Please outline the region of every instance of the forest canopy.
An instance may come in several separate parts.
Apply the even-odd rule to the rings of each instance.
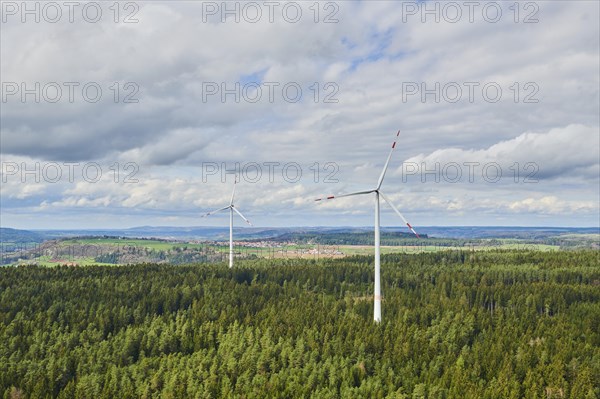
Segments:
[[[379,325],[372,323],[372,257],[311,260],[294,259],[238,261],[232,270],[222,264],[61,267],[0,267],[0,394],[5,398],[209,398],[222,397],[267,398],[311,397],[316,398],[596,398],[600,397],[600,266],[598,251],[584,250],[564,252],[498,251],[452,251],[418,254],[391,254],[382,257],[383,322]]]

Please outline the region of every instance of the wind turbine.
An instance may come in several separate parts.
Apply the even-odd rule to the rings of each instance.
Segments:
[[[369,194],[375,193],[375,213],[374,236],[375,256],[374,267],[375,271],[374,292],[374,321],[378,324],[381,320],[381,295],[380,270],[380,197],[396,212],[416,237],[421,238],[400,212],[384,194],[380,191],[391,157],[396,145],[396,141],[394,141],[389,154],[377,183],[376,188],[368,190],[335,196],[333,195],[317,199],[314,201],[330,200],[338,198]],[[398,130],[396,137],[401,133]]]
[[[232,268],[233,266],[233,212],[236,212],[244,221],[250,225],[252,225],[251,223],[234,205],[235,187],[236,189],[237,179],[234,183],[233,189],[231,197],[230,204],[227,206],[205,214],[201,217],[206,217],[211,215],[225,210],[229,210],[229,267]]]

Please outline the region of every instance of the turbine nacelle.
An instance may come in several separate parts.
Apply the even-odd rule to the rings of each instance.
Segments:
[[[400,212],[384,194],[380,190],[384,180],[386,172],[389,166],[390,161],[397,142],[395,140],[391,147],[390,151],[378,180],[376,188],[369,190],[362,191],[338,195],[332,195],[322,198],[315,199],[315,201],[331,200],[333,199],[354,196],[375,193],[379,194],[384,200],[400,217],[413,234],[418,238],[421,238],[418,234],[410,224],[404,217]],[[400,129],[397,133],[396,137],[398,137],[400,133]]]
[[[235,206],[233,202],[234,200],[235,192],[237,181],[233,183],[235,184],[234,185],[229,205],[225,207],[209,212],[201,216],[203,218],[220,212],[226,210],[230,209],[237,213],[246,223],[252,226],[252,224]]]

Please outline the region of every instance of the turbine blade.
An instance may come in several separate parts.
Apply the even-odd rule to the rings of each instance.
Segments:
[[[418,234],[400,212],[386,196],[381,192],[379,192],[380,195],[384,200],[400,217],[405,223],[411,231],[415,234],[417,238],[421,238]]]
[[[237,181],[236,179],[234,182],[233,189],[230,202],[230,206],[233,205],[234,198],[235,192]]]
[[[203,218],[211,215],[222,211],[225,210],[229,209],[232,206],[226,206],[228,207],[221,208],[207,213],[201,216]]]
[[[252,226],[251,222],[239,211],[233,206],[230,207],[247,223]]]
[[[377,190],[379,190],[382,184],[388,167],[391,159],[391,157],[396,145],[396,141],[393,142],[393,143],[390,151],[385,164],[378,181],[377,186]],[[398,137],[400,133],[400,129],[397,133],[396,137]]]
[[[315,199],[315,201],[329,200],[337,198],[347,197],[351,196],[367,194],[375,192],[377,190],[370,190],[366,191],[363,191],[345,194],[337,195],[336,196],[332,195],[322,198]]]

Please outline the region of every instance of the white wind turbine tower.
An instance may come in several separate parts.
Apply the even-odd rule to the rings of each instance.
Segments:
[[[244,221],[250,225],[252,225],[250,221],[234,206],[234,198],[237,179],[234,183],[233,191],[231,197],[230,204],[227,206],[217,210],[205,214],[201,217],[205,217],[225,210],[229,210],[229,267],[232,268],[233,266],[233,212],[236,212]]]
[[[380,197],[396,212],[412,232],[419,238],[420,237],[400,212],[384,194],[380,190],[382,184],[393,152],[397,143],[394,141],[384,167],[378,180],[376,188],[369,190],[362,191],[335,196],[332,195],[324,198],[317,199],[314,201],[329,200],[336,198],[347,197],[375,193],[375,213],[374,236],[375,256],[374,266],[375,270],[374,293],[374,321],[378,323],[381,321],[381,295],[380,270]],[[396,137],[401,133],[398,130]]]

